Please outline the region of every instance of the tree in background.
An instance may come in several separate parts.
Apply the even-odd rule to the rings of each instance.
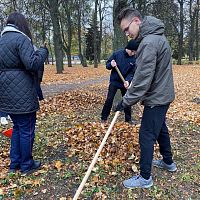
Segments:
[[[139,10],[142,15],[146,15],[148,13],[147,10],[152,1],[144,0],[130,0],[132,1],[128,4],[131,5],[132,5],[132,7],[138,10]]]
[[[177,44],[178,38],[178,25],[179,27],[178,18],[178,5],[173,2],[175,1],[171,0],[167,0],[163,1],[159,0],[155,0],[151,5],[149,3],[148,9],[148,13],[151,13],[158,18],[162,20],[165,26],[165,34],[168,39],[169,43],[170,41],[170,46],[171,46],[173,50],[173,54],[172,56],[177,59],[178,57],[178,53],[177,55],[178,49],[178,42]]]
[[[61,29],[59,21],[60,14],[59,11],[60,1],[56,0],[44,0],[44,2],[50,14],[53,27],[53,36],[54,48],[56,64],[57,73],[63,73],[64,68],[63,67],[63,46],[61,34]]]
[[[89,15],[90,11],[90,4],[88,4],[88,1],[82,0],[77,0],[76,5],[77,10],[76,11],[77,27],[78,33],[77,31],[78,37],[78,51],[79,57],[81,61],[81,63],[83,67],[87,67],[86,54],[86,50],[85,33],[85,29],[84,24],[85,26],[85,19],[87,22],[87,15]]]
[[[165,33],[171,45],[173,53],[173,58],[176,58],[178,64],[182,64],[183,58],[191,60],[189,61],[199,60],[199,38],[199,0],[64,0],[22,0],[0,0],[0,29],[2,30],[5,24],[8,14],[16,10],[24,14],[28,20],[30,25],[31,31],[33,35],[33,43],[37,46],[41,46],[44,42],[48,41],[51,58],[56,57],[56,68],[58,73],[62,73],[63,69],[63,62],[64,52],[66,53],[68,60],[68,66],[72,66],[71,59],[71,55],[78,54],[80,58],[82,66],[87,66],[86,57],[86,50],[93,49],[96,53],[88,54],[90,58],[89,59],[95,60],[95,67],[102,58],[106,59],[112,51],[125,46],[127,42],[127,38],[124,33],[122,33],[116,20],[118,14],[123,7],[130,6],[136,8],[144,15],[152,15],[161,19],[165,25]],[[91,27],[91,12],[95,17],[96,29],[89,30]],[[93,32],[93,34],[86,42],[86,37]],[[93,42],[90,42],[95,38]]]
[[[94,61],[95,57],[94,44],[93,46],[94,42],[96,42],[97,51],[95,52],[100,52],[98,48],[101,46],[99,45],[98,45],[100,41],[100,35],[99,28],[94,22],[94,13],[92,16],[92,20],[90,24],[90,26],[91,27],[87,28],[86,35],[86,58],[90,61]],[[96,36],[96,38],[97,36],[96,41],[94,39],[94,30],[97,30]]]
[[[195,25],[196,31],[195,30],[196,45],[196,52],[195,50],[196,54],[196,61],[200,60],[199,59],[200,53],[199,49],[200,50],[199,46],[200,34],[199,28],[200,26],[200,19],[199,21],[200,17],[200,13],[199,15],[200,11],[200,1],[198,0],[197,0],[196,9],[197,9],[196,16],[196,21]]]
[[[127,38],[123,32],[121,30],[119,25],[117,21],[117,17],[121,10],[126,7],[128,6],[128,4],[127,0],[114,0],[113,7],[113,25],[114,29],[113,46],[113,51],[123,47],[127,44]]]
[[[63,49],[65,52],[67,56],[68,67],[72,67],[71,56],[71,52],[72,34],[72,30],[73,24],[72,17],[72,13],[74,10],[74,4],[73,0],[69,0],[67,1],[63,1],[62,4],[61,14],[60,21],[63,45]]]
[[[198,15],[199,11],[199,0],[193,1],[195,0],[189,0],[189,24],[188,22],[189,26],[188,31],[189,32],[188,36],[188,40],[189,42],[188,46],[189,62],[191,62],[195,60],[198,53],[195,52],[196,48],[197,50],[198,48],[199,47],[195,48],[194,49],[195,41],[199,40],[199,38],[198,29],[199,29],[196,25],[197,22],[199,17]],[[198,41],[196,44],[198,45]]]
[[[98,56],[99,58],[98,54],[99,50],[98,52],[100,38],[98,37],[100,37],[100,33],[98,33],[97,20],[98,0],[95,0],[95,5],[93,21],[93,41],[94,55],[93,53],[94,57],[94,68],[97,68],[98,66]]]

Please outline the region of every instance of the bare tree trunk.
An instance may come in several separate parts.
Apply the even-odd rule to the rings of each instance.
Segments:
[[[100,19],[99,25],[100,23],[99,28],[100,29],[99,36],[99,46],[98,50],[99,48],[98,55],[98,61],[100,64],[101,56],[101,51],[102,37],[103,29],[102,31],[103,27],[103,18],[102,14],[101,1],[99,4],[99,21]]]
[[[41,15],[42,19],[42,43],[44,44],[46,41],[46,33],[47,31],[45,27],[46,13],[45,9],[43,9],[41,13],[42,17]],[[48,57],[45,61],[46,66],[48,63],[49,65],[49,59]]]
[[[46,39],[46,34],[45,23],[46,17],[45,13],[45,9],[43,9],[42,12],[42,42],[44,43]]]
[[[63,56],[62,43],[60,27],[59,20],[59,9],[58,0],[49,0],[47,4],[49,7],[50,14],[53,26],[53,33],[54,49],[55,53],[56,65],[57,73],[63,73]]]
[[[72,27],[71,18],[71,14],[70,10],[68,10],[67,15],[68,29],[68,67],[72,67],[71,58],[71,47],[72,33]]]
[[[66,22],[67,30],[67,41],[66,43],[65,34],[65,28],[64,30],[62,19],[60,19],[61,24],[61,28],[63,43],[63,48],[66,53],[67,57],[68,65],[68,67],[72,67],[71,56],[71,47],[72,33],[72,29],[71,12],[71,7],[72,3],[70,0],[69,2],[65,2],[65,4],[63,5],[65,12],[66,13],[63,13],[62,17],[64,20],[65,22],[65,16],[66,14],[67,24]]]
[[[193,0],[190,0],[189,14],[190,18],[190,27],[189,42],[189,62],[191,63],[194,59],[194,33],[195,17],[195,10],[193,13],[192,9],[193,11]]]
[[[199,59],[199,53],[200,55],[199,46],[199,41],[200,37],[199,26],[199,19],[200,15],[199,17],[200,4],[199,0],[197,0],[197,6],[196,10],[197,8],[196,15],[196,32],[195,30],[196,34],[194,35],[196,35],[195,39],[196,37],[196,46],[195,50],[196,56],[196,61],[200,60]]]
[[[82,48],[81,33],[81,17],[82,13],[81,10],[82,6],[82,2],[83,1],[79,0],[78,4],[77,8],[78,6],[78,17],[77,15],[78,19],[78,42],[79,52],[79,56],[81,63],[83,67],[88,67],[87,64],[85,57],[82,53]]]
[[[12,0],[13,10],[13,11],[17,10],[17,4],[16,0]]]
[[[178,60],[177,64],[180,65],[181,65],[182,58],[183,54],[183,37],[184,23],[183,8],[183,0],[178,0],[178,1],[180,5],[180,32],[178,36],[179,39],[178,44]]]
[[[51,46],[51,38],[50,40],[51,34],[51,30],[49,30],[48,42],[50,55],[51,55],[51,60],[52,66],[54,63],[54,57]]]
[[[123,32],[121,30],[119,25],[117,21],[117,17],[119,13],[123,8],[127,6],[127,0],[114,0],[113,11],[113,17],[114,33],[113,46],[113,50],[116,50],[125,46],[127,42],[127,38]]]
[[[103,22],[105,15],[105,6],[107,5],[106,1],[107,2],[106,0],[101,0],[99,3],[99,25],[100,23],[99,27],[100,31],[99,29],[99,49],[98,47],[99,51],[98,56],[98,61],[100,62],[101,59],[102,49],[101,50],[102,45],[103,29]],[[102,6],[103,4],[103,8]]]
[[[51,45],[49,40],[49,48],[49,49],[51,57],[51,64],[54,65],[54,57],[51,46],[50,45]],[[50,62],[48,58],[48,64]]]
[[[97,27],[97,12],[98,0],[95,0],[95,5],[94,20],[94,45],[93,43],[94,47],[94,68],[97,68],[98,66],[98,57],[97,42],[98,44],[97,35],[97,30],[98,32]]]

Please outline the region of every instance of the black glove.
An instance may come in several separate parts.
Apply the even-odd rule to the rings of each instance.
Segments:
[[[115,112],[120,111],[120,112],[124,110],[125,107],[123,103],[123,99],[122,101],[120,101],[117,105],[115,109]]]

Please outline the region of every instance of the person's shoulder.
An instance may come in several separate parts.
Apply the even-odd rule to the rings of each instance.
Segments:
[[[140,48],[142,46],[149,46],[150,44],[150,46],[155,44],[157,40],[158,41],[159,40],[159,36],[155,35],[151,34],[153,35],[149,35],[143,38],[140,44]]]
[[[24,41],[31,42],[30,38],[24,34],[23,34],[19,32],[12,32],[17,39],[17,40],[22,41]]]
[[[25,36],[17,32],[11,31],[10,32],[6,32],[6,33],[2,35],[5,36],[5,40],[9,41],[9,43],[13,44],[14,46],[14,44],[18,45],[22,44],[27,40]]]
[[[13,31],[8,31],[10,32],[6,32],[2,35],[8,37],[9,38],[10,37],[14,38],[18,38],[22,35],[20,33]]]
[[[20,46],[25,46],[23,47],[28,48],[31,44],[32,46],[32,43],[30,39],[26,36],[22,34],[18,33],[16,34],[18,34],[17,37],[17,44]]]

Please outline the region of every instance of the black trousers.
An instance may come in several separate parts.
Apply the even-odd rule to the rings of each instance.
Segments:
[[[112,106],[115,95],[118,89],[120,89],[122,96],[124,96],[127,90],[125,89],[127,88],[120,88],[111,83],[110,84],[108,90],[107,97],[102,110],[101,116],[101,120],[107,120],[108,116],[110,115],[110,113]],[[131,107],[128,107],[124,109],[125,115],[125,120],[126,122],[130,122],[132,120],[131,117]]]
[[[163,161],[167,164],[171,164],[173,162],[172,157],[170,139],[168,131],[168,129],[165,122],[166,116],[167,111],[169,107],[169,105],[165,105],[161,106],[157,106],[153,107],[145,106],[142,118],[141,125],[139,133],[139,137],[140,151],[141,156],[140,161],[140,173],[143,178],[148,179],[150,179],[149,178],[151,174],[151,169],[153,157],[154,149],[154,145],[157,141],[159,145],[160,152],[163,157]]]

